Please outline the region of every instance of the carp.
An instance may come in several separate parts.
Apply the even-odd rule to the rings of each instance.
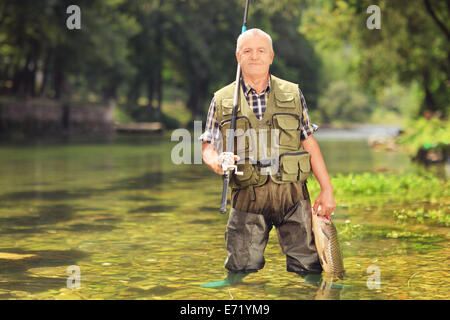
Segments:
[[[316,247],[322,267],[325,272],[336,276],[340,279],[343,279],[344,273],[344,269],[343,260],[338,239],[337,231],[334,225],[331,221],[330,217],[319,216],[313,213],[312,216],[312,229],[314,236]]]

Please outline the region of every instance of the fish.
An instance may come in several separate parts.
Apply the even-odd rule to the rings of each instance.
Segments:
[[[319,258],[323,271],[335,276],[339,279],[343,279],[345,271],[344,268],[343,259],[339,243],[337,230],[329,217],[320,216],[314,213],[312,215],[312,229],[314,236],[315,243]]]

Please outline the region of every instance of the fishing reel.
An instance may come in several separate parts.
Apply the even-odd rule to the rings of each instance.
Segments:
[[[243,171],[238,171],[237,165],[234,164],[235,160],[234,161],[235,156],[233,152],[222,152],[219,156],[219,160],[221,164],[222,168],[222,169],[226,174],[229,168],[233,168],[235,174],[238,175],[243,175]],[[238,157],[237,155],[238,159],[239,161],[239,155]]]

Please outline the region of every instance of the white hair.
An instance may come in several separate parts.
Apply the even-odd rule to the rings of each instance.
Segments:
[[[241,33],[237,39],[236,50],[236,52],[238,52],[240,47],[240,43],[244,37],[249,36],[256,36],[256,35],[265,37],[269,40],[271,49],[272,52],[273,50],[272,39],[270,35],[262,30],[257,28],[253,28],[251,29],[244,31],[246,32]]]

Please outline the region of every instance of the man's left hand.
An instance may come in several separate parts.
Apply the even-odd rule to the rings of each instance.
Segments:
[[[324,216],[329,217],[334,211],[336,207],[336,205],[333,194],[333,191],[322,190],[318,197],[316,199],[313,208],[313,213],[314,213],[320,216]],[[320,205],[320,209],[319,211],[319,207]]]

